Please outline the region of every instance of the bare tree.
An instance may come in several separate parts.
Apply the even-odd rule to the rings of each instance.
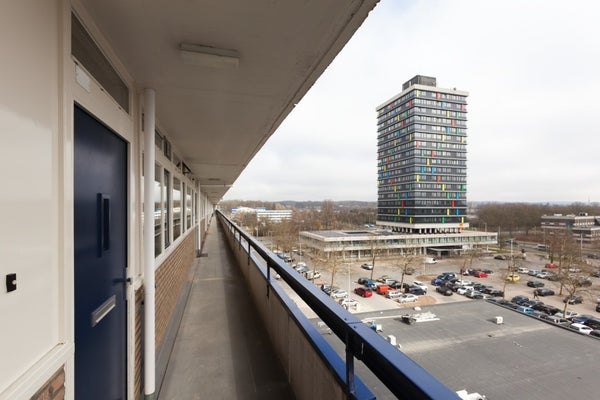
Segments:
[[[405,275],[410,275],[412,269],[414,272],[414,266],[420,262],[420,256],[417,256],[414,251],[409,253],[403,253],[400,255],[393,258],[392,262],[392,266],[399,270],[401,272],[401,276],[400,287],[403,287]]]
[[[374,233],[369,233],[369,244],[371,263],[372,269],[371,267],[370,277],[371,281],[373,278],[375,269],[376,261],[378,258],[382,249],[379,245],[377,235],[373,234]]]

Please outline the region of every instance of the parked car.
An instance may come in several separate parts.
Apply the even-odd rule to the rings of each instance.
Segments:
[[[411,294],[403,294],[396,300],[400,303],[414,302],[418,301],[419,297],[417,295]]]
[[[306,277],[308,280],[312,280],[317,279],[321,277],[321,275],[320,271],[316,270],[314,271],[307,271],[306,273]]]
[[[577,280],[576,285],[578,286],[587,287],[592,285],[592,280],[588,277],[578,277]]]
[[[420,281],[415,281],[417,280],[413,281],[412,285],[418,287],[422,289],[423,289],[426,293],[428,288],[427,285]]]
[[[556,274],[552,273],[549,273],[546,278],[547,280],[552,281],[556,281],[560,280],[560,276]]]
[[[390,288],[393,289],[399,289],[401,290],[406,287],[407,288],[411,285],[405,284],[407,283],[402,283],[399,281],[394,281],[394,282],[389,284]]]
[[[515,282],[520,280],[520,276],[516,273],[511,273],[507,275],[506,280],[507,281],[511,282]]]
[[[550,275],[550,273],[545,271],[543,272],[541,272],[536,275],[537,279],[538,278],[544,279],[549,277]]]
[[[434,286],[438,286],[446,282],[446,281],[440,278],[435,278],[431,280],[431,284]]]
[[[501,260],[505,260],[508,258],[504,255],[500,254],[495,256],[494,255],[494,259]]]
[[[538,288],[534,290],[534,294],[535,294],[538,296],[550,296],[555,294],[556,293],[552,290],[547,288]]]
[[[444,272],[439,275],[438,274],[438,278],[445,280],[450,280],[456,278],[458,278],[457,277],[456,273],[452,272]]]
[[[487,273],[486,273],[481,270],[475,270],[472,275],[475,277],[480,278],[484,278],[488,276]]]
[[[546,263],[544,267],[545,268],[551,269],[558,268],[558,265],[552,262],[550,263]]]
[[[583,297],[579,295],[570,295],[563,298],[563,303],[574,304],[581,304],[583,301]]]
[[[567,309],[564,313],[562,312],[564,311],[560,310],[553,315],[567,319],[572,319],[580,315],[580,314],[574,311],[568,310]]]
[[[359,284],[365,285],[369,280],[369,278],[365,277],[359,277],[357,281],[358,285]]]
[[[484,294],[476,290],[472,290],[465,293],[466,296],[472,299],[482,299],[484,298]]]
[[[347,309],[351,308],[355,308],[356,309],[358,307],[359,303],[357,300],[350,298],[343,298],[339,300],[339,304],[343,307]]]
[[[426,293],[426,289],[425,291],[422,287],[412,286],[408,288],[408,292],[411,294],[418,295],[425,295]]]
[[[444,295],[445,296],[450,296],[454,293],[453,292],[449,287],[445,286],[438,286],[437,288],[436,286],[436,291]]]
[[[530,269],[528,273],[528,275],[532,276],[536,276],[540,273],[542,272],[542,271],[534,269]]]
[[[299,273],[303,274],[309,271],[309,268],[306,266],[296,266],[294,269]]]
[[[531,280],[527,282],[527,286],[530,287],[537,288],[544,287],[545,285],[543,282],[535,280]]]
[[[362,287],[358,287],[354,289],[355,294],[356,294],[362,297],[371,297],[373,294],[372,290],[368,288]]]
[[[388,290],[385,295],[387,298],[391,298],[391,299],[400,297],[404,295],[401,291],[397,290]]]
[[[592,272],[591,271],[590,276],[595,277],[600,277],[600,270],[597,270]]]
[[[525,296],[518,295],[518,296],[513,297],[511,300],[512,303],[519,304],[519,305],[524,302],[529,300],[529,298]]]
[[[457,294],[464,295],[469,291],[473,291],[474,290],[471,286],[470,288],[465,287],[461,287],[456,290]]]
[[[502,290],[494,288],[488,289],[490,288],[486,289],[485,293],[495,297],[502,297],[504,296],[504,292]]]
[[[558,312],[560,312],[560,309],[554,306],[542,303],[540,303],[530,307],[535,310],[543,313],[552,316]]]
[[[341,298],[349,296],[348,295],[347,291],[343,289],[335,289],[337,290],[333,290],[330,295],[333,298],[337,298],[335,299]]]
[[[589,335],[590,333],[593,329],[590,327],[586,325],[579,323],[573,323],[568,327],[582,334]]]
[[[571,319],[573,323],[577,323],[586,324],[587,322],[588,321],[594,319],[594,316],[586,314],[583,314],[572,317]]]
[[[590,336],[599,337],[600,339],[600,330],[596,329],[597,330],[592,330],[589,334]]]
[[[535,314],[535,310],[529,307],[525,306],[519,306],[517,309],[517,311],[528,315],[532,315]]]
[[[321,290],[327,294],[329,295],[333,290],[337,290],[340,289],[336,286],[332,286],[328,284],[322,284],[321,286]]]
[[[361,268],[368,270],[372,270],[373,268],[373,264],[369,263],[365,263],[361,265]]]
[[[539,318],[546,321],[559,325],[565,325],[570,324],[570,321],[566,319],[556,315],[552,315],[542,314]]]
[[[390,288],[390,286],[385,284],[381,284],[376,287],[376,293],[380,294],[381,295],[385,295]]]

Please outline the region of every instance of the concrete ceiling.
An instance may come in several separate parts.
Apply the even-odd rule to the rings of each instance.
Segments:
[[[81,0],[81,4],[111,45],[115,53],[136,82],[138,90],[148,87],[156,90],[156,112],[158,124],[199,181],[203,191],[213,203],[217,203],[283,120],[306,93],[362,23],[378,0],[172,0],[168,1],[118,0]],[[233,50],[239,53],[239,67],[223,68],[191,65],[183,61],[179,49],[181,43]]]

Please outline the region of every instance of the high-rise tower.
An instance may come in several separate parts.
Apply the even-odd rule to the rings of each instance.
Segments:
[[[467,208],[466,125],[466,104],[467,92],[436,87],[436,78],[417,75],[403,85],[403,91],[377,108],[378,122],[378,203],[377,224],[398,232],[417,233],[457,233],[468,226],[466,219]]]

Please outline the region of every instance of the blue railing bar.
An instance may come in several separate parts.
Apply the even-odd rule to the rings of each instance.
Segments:
[[[230,226],[248,241],[252,243],[253,250],[261,256],[322,320],[346,345],[355,357],[363,362],[394,395],[401,399],[459,399],[458,395],[444,385],[403,353],[392,347],[388,342],[346,310],[342,308],[323,292],[310,282],[302,277],[282,260],[276,256],[262,244],[246,233],[221,213],[219,213]]]
[[[346,364],[335,350],[324,338],[322,334],[306,317],[294,301],[290,298],[282,287],[275,281],[271,287],[273,292],[286,307],[290,314],[290,316],[300,328],[319,355],[323,361],[333,372],[342,386],[347,386],[345,375],[347,371]],[[354,400],[375,400],[376,398],[371,391],[360,378],[354,376],[354,390],[349,399]],[[264,274],[263,267],[257,264]]]

